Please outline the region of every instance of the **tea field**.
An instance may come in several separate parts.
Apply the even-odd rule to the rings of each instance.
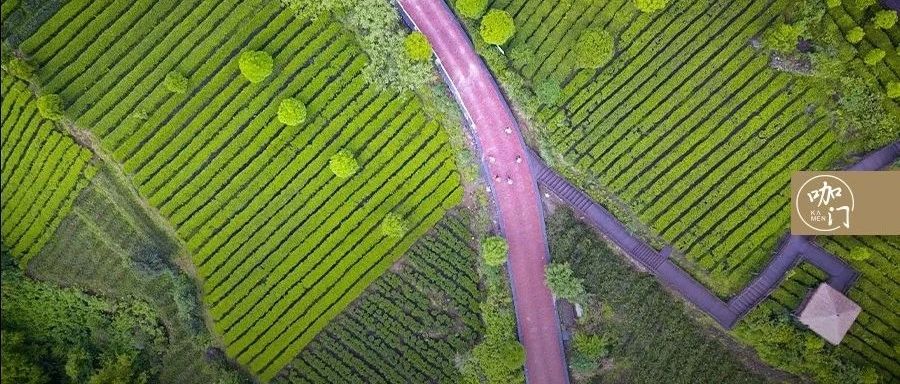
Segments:
[[[469,241],[472,237],[465,218],[448,214],[430,233],[417,241],[398,266],[383,275],[347,310],[330,323],[279,376],[276,382],[293,383],[338,383],[359,382],[382,383],[419,382],[457,382],[460,378],[453,361],[454,357],[469,350],[478,339],[483,327],[479,314],[479,304],[482,299],[475,262],[478,256]]]
[[[594,179],[626,202],[643,222],[687,257],[689,267],[706,276],[713,289],[725,296],[735,291],[766,263],[778,239],[785,233],[789,219],[787,188],[790,170],[830,168],[843,159],[844,147],[831,128],[832,120],[817,101],[819,92],[799,76],[771,68],[769,54],[754,47],[767,27],[776,24],[788,0],[735,2],[715,1],[672,1],[664,10],[652,13],[639,12],[630,0],[578,1],[494,0],[490,6],[510,12],[518,29],[507,49],[510,68],[532,85],[561,82],[561,96],[552,104],[544,103],[535,113],[549,150],[562,156],[565,163]],[[615,40],[614,57],[599,69],[575,69],[573,46],[581,33],[590,28],[607,30]],[[887,31],[873,30],[858,47],[861,53],[876,45],[890,53],[878,66],[859,70],[883,83],[899,78],[900,64],[895,52],[898,30],[896,26]],[[855,18],[840,7],[830,9],[822,21],[846,30],[856,25]],[[864,67],[858,57],[853,65]]]
[[[231,356],[267,381],[289,362],[320,330],[396,260],[462,196],[455,161],[443,128],[425,114],[417,97],[369,86],[361,74],[366,59],[346,30],[332,18],[299,19],[273,1],[140,1],[132,2],[72,0],[66,4],[18,47],[40,67],[38,78],[44,92],[61,94],[74,125],[91,131],[106,152],[121,164],[141,194],[169,221],[186,244],[204,284],[204,299]],[[248,82],[238,70],[237,57],[245,50],[265,51],[274,58],[274,72],[259,83]],[[279,101],[292,96],[307,105],[306,123],[288,128],[276,118]],[[330,156],[345,149],[355,155],[361,169],[350,178],[337,178],[328,168]],[[398,214],[409,223],[409,230],[399,238],[384,236],[379,225],[388,213]],[[188,89],[182,94],[170,92],[162,83],[174,71],[188,78]]]
[[[38,113],[36,99],[25,83],[4,74],[2,81],[2,116],[0,138],[2,149],[2,175],[0,183],[2,189],[1,222],[3,244],[9,247],[13,257],[23,266],[42,249],[71,208],[74,198],[96,171],[92,163],[93,154],[56,128],[53,122],[45,119]]]

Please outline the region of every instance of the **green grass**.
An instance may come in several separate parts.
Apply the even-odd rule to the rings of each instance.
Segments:
[[[62,8],[20,47],[40,65],[40,81],[47,91],[62,94],[74,123],[98,136],[104,150],[120,161],[142,195],[167,218],[187,245],[204,283],[205,300],[231,355],[265,379],[271,378],[328,323],[460,199],[459,176],[443,129],[425,115],[417,98],[366,86],[361,75],[366,60],[348,32],[326,15],[313,21],[297,19],[275,2],[251,1],[118,2],[74,0]],[[246,49],[268,51],[276,61],[275,73],[260,84],[250,84],[239,73],[235,57]],[[295,97],[308,105],[307,123],[295,129],[279,124],[275,116],[279,99]],[[326,167],[330,156],[342,148],[354,151],[362,168],[352,179],[336,179]],[[377,226],[388,211],[400,214],[413,224],[406,237],[395,239],[383,236]],[[172,70],[190,78],[190,89],[184,96],[167,93],[161,81]]]
[[[472,347],[481,333],[482,326],[478,309],[481,296],[475,262],[478,256],[469,242],[473,234],[466,228],[466,220],[451,214],[438,223],[433,231],[417,241],[395,268],[381,276],[355,303],[326,327],[281,374],[276,381],[288,383],[409,382],[458,382],[460,377],[453,359]]]
[[[495,0],[490,6],[510,11],[516,22],[517,34],[507,48],[510,68],[524,78],[526,87],[553,79],[562,83],[562,97],[553,105],[542,105],[535,114],[548,149],[583,174],[618,196],[652,231],[684,254],[692,271],[707,276],[712,288],[722,295],[733,293],[764,265],[789,223],[787,187],[791,170],[828,169],[843,159],[844,147],[830,127],[831,121],[817,101],[817,89],[792,74],[771,70],[767,53],[752,48],[751,41],[776,21],[788,0],[738,2],[712,1],[674,1],[663,11],[646,15],[636,10],[630,0],[580,1]],[[568,49],[586,28],[604,28],[616,37],[616,58],[599,70],[575,70],[571,64],[575,55]],[[864,76],[876,76],[882,86],[900,73],[896,55],[890,57],[870,71],[862,69]],[[868,50],[866,43],[885,47],[898,42],[896,27],[887,32],[873,31],[860,48],[860,56]],[[847,30],[854,18],[840,9],[832,9],[825,20]],[[853,65],[864,67],[858,57]]]
[[[2,130],[0,142],[2,149],[2,204],[0,208],[2,212],[2,241],[10,248],[12,256],[22,265],[26,265],[31,258],[40,251],[71,207],[72,202],[78,192],[95,173],[95,168],[91,163],[93,154],[64,133],[59,132],[52,122],[44,119],[37,112],[35,98],[24,82],[15,80],[5,73],[2,82]]]
[[[594,328],[611,339],[612,347],[599,375],[589,379],[577,380],[584,382],[673,383],[750,383],[765,382],[764,378],[744,365],[743,359],[749,359],[733,347],[724,347],[721,332],[696,319],[694,311],[679,300],[672,297],[652,276],[635,271],[633,266],[614,253],[587,225],[578,221],[569,210],[560,209],[548,218],[547,228],[552,260],[556,262],[569,262],[577,277],[584,279],[585,288],[592,298],[585,310],[587,318],[583,318],[581,325]]]
[[[882,382],[894,382],[900,375],[897,346],[900,339],[900,306],[896,293],[900,291],[900,270],[897,266],[900,249],[900,237],[883,237],[837,236],[818,239],[820,244],[849,263],[859,272],[860,276],[847,295],[862,307],[862,312],[840,345],[837,350],[850,356],[853,360],[865,365],[875,366],[882,377]],[[774,302],[790,310],[796,309],[809,290],[824,279],[822,272],[811,266],[805,265],[795,271],[792,275],[771,297]],[[856,248],[867,249],[870,253],[870,258],[866,260],[854,260],[849,257],[851,250]]]

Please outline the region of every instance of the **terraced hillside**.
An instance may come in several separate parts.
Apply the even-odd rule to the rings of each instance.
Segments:
[[[95,173],[95,167],[91,164],[92,152],[75,142],[71,137],[58,130],[51,121],[45,119],[38,113],[36,99],[26,84],[5,73],[2,78],[2,116],[0,138],[2,149],[2,177],[0,183],[2,189],[1,222],[3,244],[9,247],[13,256],[21,265],[25,264],[42,249],[71,208],[72,203],[78,192]]]
[[[378,90],[366,84],[361,71],[367,60],[341,25],[325,15],[314,20],[299,20],[274,1],[98,1],[72,0],[19,47],[41,67],[39,77],[45,91],[59,93],[67,103],[67,113],[78,126],[90,130],[132,177],[140,192],[173,224],[185,242],[204,281],[205,298],[230,355],[266,380],[271,378],[307,344],[322,328],[460,199],[459,177],[442,128],[423,113],[418,100],[411,95]],[[263,50],[274,56],[274,73],[259,84],[249,83],[239,72],[236,56],[244,50]],[[278,102],[287,97],[297,98],[307,106],[306,124],[292,128],[277,122]],[[338,179],[328,168],[329,158],[340,150],[353,151],[361,168],[352,178]],[[411,229],[402,238],[385,237],[378,226],[389,211],[402,215]],[[169,92],[163,85],[164,76],[175,71],[188,78],[189,89],[182,95]]]
[[[472,235],[464,218],[448,214],[435,228],[433,232],[420,239],[407,253],[400,267],[382,275],[354,305],[328,325],[280,375],[278,382],[301,383],[344,383],[459,382],[459,373],[454,364],[454,358],[472,348],[483,328],[478,309],[481,298],[479,279],[474,263],[478,255],[468,242]]]
[[[630,0],[578,1],[496,0],[489,6],[508,10],[514,17],[518,30],[508,48],[511,68],[533,85],[558,80],[562,86],[561,97],[552,105],[544,104],[535,116],[547,128],[542,132],[551,148],[569,164],[597,180],[629,204],[642,220],[709,276],[715,290],[726,295],[747,281],[765,262],[789,223],[788,196],[783,193],[789,181],[789,170],[829,168],[842,158],[843,148],[830,128],[831,120],[815,101],[818,95],[797,76],[771,69],[769,55],[752,47],[759,35],[777,20],[788,1],[672,1],[665,10],[649,14],[637,11]],[[587,28],[603,28],[615,36],[615,56],[607,65],[595,70],[574,70],[572,45]],[[893,52],[873,70],[881,81],[896,80],[900,66]],[[894,44],[884,32],[874,31],[865,44]],[[825,17],[836,19],[843,29],[849,27],[846,14],[834,9]],[[897,26],[886,33],[897,35]]]

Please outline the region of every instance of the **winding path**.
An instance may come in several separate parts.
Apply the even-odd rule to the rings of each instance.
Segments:
[[[439,65],[477,139],[483,167],[499,212],[500,227],[510,246],[508,265],[518,326],[519,337],[526,351],[525,375],[528,382],[534,384],[558,384],[569,383],[555,302],[544,282],[544,268],[549,259],[542,209],[537,185],[527,161],[526,147],[518,129],[516,122],[494,80],[453,13],[442,0],[400,0],[399,4],[407,22],[426,35],[436,54]]]
[[[775,290],[790,269],[804,260],[824,271],[829,277],[827,282],[836,289],[846,293],[858,276],[856,271],[842,260],[813,243],[808,236],[786,236],[768,265],[746,286],[736,295],[726,302],[719,298],[668,258],[672,248],[668,246],[661,251],[656,251],[645,242],[632,234],[609,212],[542,162],[535,153],[529,152],[530,163],[540,183],[585,217],[590,224],[614,242],[633,259],[653,273],[659,280],[715,319],[722,326],[729,329],[739,320]],[[847,169],[857,171],[869,171],[883,169],[900,157],[900,140],[871,153]]]

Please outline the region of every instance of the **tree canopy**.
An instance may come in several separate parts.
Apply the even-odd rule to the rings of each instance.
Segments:
[[[496,9],[492,9],[481,19],[480,30],[480,34],[483,40],[488,44],[501,45],[505,44],[514,34],[516,30],[514,21],[508,12]]]
[[[426,61],[431,58],[432,52],[432,48],[425,35],[417,30],[407,35],[404,41],[404,46],[406,53],[410,59],[417,61]]]
[[[883,60],[886,55],[885,51],[879,48],[875,48],[868,51],[864,56],[863,61],[868,65],[873,66],[877,64]]]
[[[581,302],[587,294],[583,285],[583,279],[577,278],[568,263],[552,263],[546,267],[545,276],[547,285],[556,296],[574,302]]]
[[[797,47],[797,43],[801,33],[800,29],[790,24],[780,23],[765,32],[763,36],[763,42],[766,47],[776,51],[785,53],[794,51]]]
[[[261,51],[244,51],[239,58],[239,69],[246,79],[252,83],[258,83],[262,81],[272,73],[274,65],[273,59],[268,53]]]
[[[846,34],[846,38],[848,42],[855,44],[861,41],[865,36],[865,32],[862,27],[856,26],[848,31]]]
[[[37,108],[41,116],[47,119],[56,121],[61,119],[63,115],[62,97],[57,94],[48,94],[37,98]]]
[[[495,236],[491,236],[482,240],[481,246],[482,256],[486,264],[490,266],[501,266],[507,261],[509,249],[506,241],[503,237]]]
[[[277,114],[279,122],[288,126],[296,126],[303,123],[305,121],[307,114],[306,108],[302,101],[294,98],[286,98],[280,102]]]
[[[9,61],[6,67],[9,73],[15,77],[27,81],[31,80],[34,75],[35,69],[36,68],[23,59],[18,57],[12,57]]]
[[[876,12],[873,18],[873,22],[875,26],[881,29],[890,29],[895,25],[898,20],[898,16],[896,11],[884,9]]]
[[[457,11],[464,17],[472,19],[477,19],[483,14],[486,9],[488,4],[488,0],[457,0],[455,4]]]
[[[357,172],[359,168],[358,162],[350,151],[343,149],[336,153],[330,158],[329,165],[330,170],[339,178],[348,178]]]
[[[185,76],[180,73],[176,71],[172,71],[167,74],[164,80],[164,87],[171,92],[178,94],[183,94],[187,92],[189,84],[189,80]]]
[[[381,224],[381,230],[384,235],[391,238],[402,238],[409,230],[409,224],[401,215],[391,212],[386,215]]]
[[[612,36],[604,30],[600,29],[590,29],[581,34],[575,45],[576,65],[579,68],[585,68],[592,69],[599,68],[613,58],[614,45]]]

